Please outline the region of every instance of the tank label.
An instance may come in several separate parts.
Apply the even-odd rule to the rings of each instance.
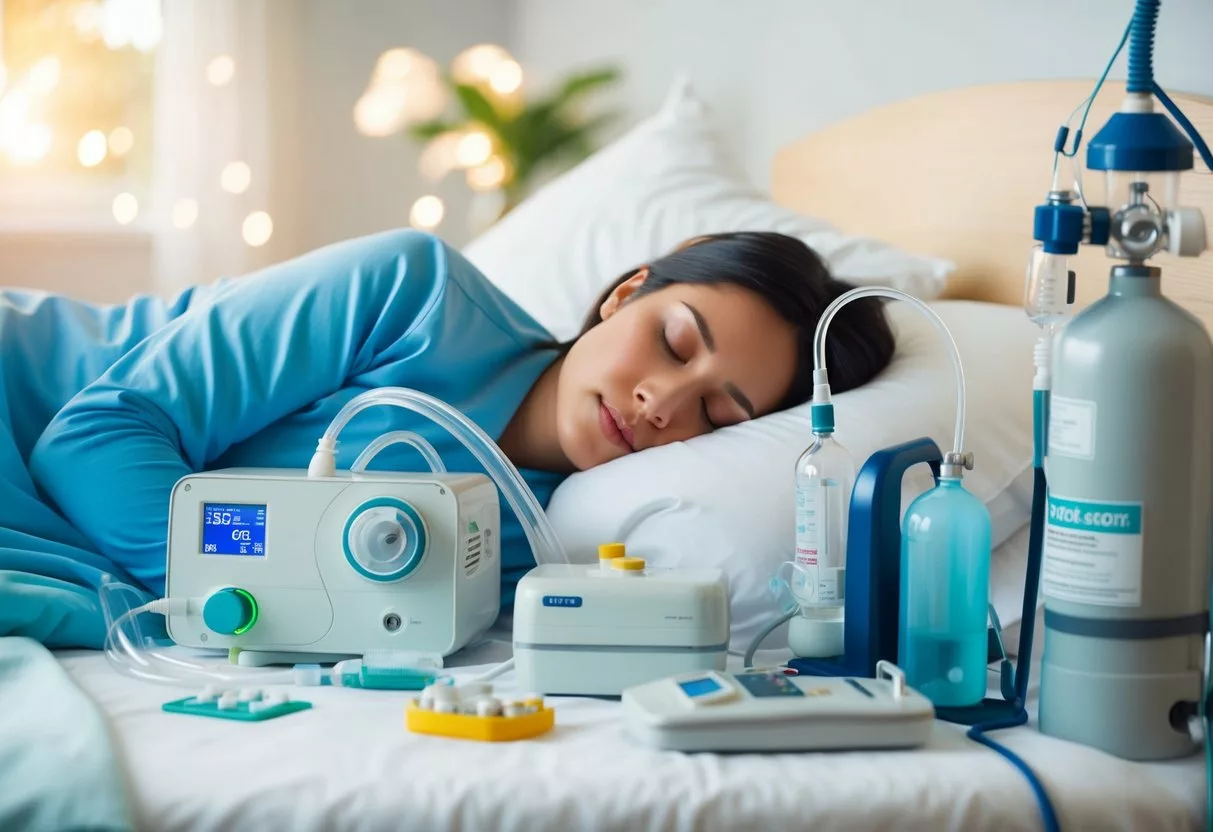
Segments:
[[[1051,495],[1048,497],[1041,586],[1044,595],[1060,600],[1114,606],[1139,606],[1141,601],[1143,512],[1141,503],[1090,502]]]
[[[1096,404],[1092,401],[1053,396],[1050,401],[1050,408],[1048,444],[1048,453],[1090,460],[1094,458],[1094,444],[1096,424]]]

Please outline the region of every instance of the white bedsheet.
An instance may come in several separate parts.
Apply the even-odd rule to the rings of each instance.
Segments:
[[[197,692],[136,681],[114,672],[100,653],[60,653],[62,664],[108,716],[143,828],[157,832],[253,830],[516,830],[520,832],[591,830],[853,830],[1040,830],[1040,815],[1026,781],[1004,758],[965,738],[963,727],[937,722],[928,748],[902,752],[694,755],[647,750],[623,734],[617,701],[552,697],[558,720],[553,732],[531,741],[491,744],[414,735],[404,727],[404,693],[316,688],[290,688],[291,695],[314,702],[314,709],[259,724],[163,713],[161,703]],[[1029,763],[1042,779],[1058,811],[1063,830],[1201,830],[1205,808],[1202,758],[1155,764],[1133,764],[1022,727],[995,735]],[[486,645],[464,659],[476,664],[456,673],[473,676],[508,655],[508,645]],[[504,687],[512,682],[512,672],[496,681]]]
[[[490,744],[413,735],[403,726],[403,693],[296,688],[292,694],[315,702],[312,710],[258,724],[166,714],[158,706],[177,696],[172,689],[131,680],[112,672],[101,655],[61,655],[70,673],[109,717],[143,828],[151,830],[526,830],[808,830],[1039,830],[1041,821],[1026,782],[1004,759],[964,738],[962,728],[937,722],[930,746],[913,752],[752,755],[686,755],[646,750],[621,733],[617,702],[556,698],[557,725],[553,732],[530,742]],[[1047,784],[1065,830],[1199,830],[1204,809],[1201,758],[1163,764],[1132,764],[1022,728],[1002,733],[1003,742],[1027,760]]]

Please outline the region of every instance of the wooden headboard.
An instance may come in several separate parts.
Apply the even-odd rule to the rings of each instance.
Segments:
[[[946,258],[957,264],[947,296],[1021,305],[1032,236],[1033,208],[1043,200],[1051,184],[1053,142],[1058,127],[1091,92],[1093,81],[1075,80],[995,84],[934,93],[888,105],[840,122],[783,148],[774,159],[772,196],[788,208],[830,221],[844,231],[890,241],[903,249]],[[1164,254],[1150,260],[1163,268],[1163,292],[1197,316],[1213,331],[1213,176],[1198,158],[1195,170],[1182,176],[1179,204],[1203,210],[1210,249],[1198,258],[1178,258]],[[1077,275],[1079,307],[1105,294],[1110,260],[1101,248],[1086,246],[1070,263]],[[1086,144],[1124,100],[1124,84],[1106,82],[1090,113],[1076,163],[1085,160]],[[1213,99],[1168,92],[1208,142],[1213,142]],[[1082,185],[1093,205],[1104,192],[1103,173],[1083,170]],[[1062,158],[1060,185],[1066,188],[1072,181],[1071,160]]]

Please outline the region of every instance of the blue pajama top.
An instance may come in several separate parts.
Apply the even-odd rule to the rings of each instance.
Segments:
[[[194,288],[169,301],[143,296],[113,307],[35,292],[0,289],[0,636],[25,635],[52,647],[101,647],[105,634],[96,591],[105,573],[161,596],[164,590],[169,496],[175,482],[188,473],[238,466],[307,468],[319,438],[342,406],[359,393],[385,385],[414,388],[448,402],[497,440],[538,376],[558,357],[550,335],[457,253],[429,234],[393,231],[336,244],[242,278]],[[338,466],[346,469],[371,440],[389,430],[413,430],[431,442],[451,472],[483,472],[473,455],[441,426],[407,409],[382,405],[362,411],[340,434]],[[503,603],[511,603],[514,584],[535,562],[520,525],[505,499],[501,499]],[[377,455],[371,469],[429,470],[415,450],[397,444]],[[521,470],[528,484],[545,507],[563,474]]]

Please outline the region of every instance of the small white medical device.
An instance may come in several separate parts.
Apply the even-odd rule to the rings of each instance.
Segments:
[[[624,689],[677,672],[725,670],[730,630],[728,581],[720,570],[709,568],[654,568],[642,559],[622,556],[622,544],[610,544],[620,556],[603,559],[598,565],[544,564],[520,579],[515,598],[513,649],[518,688],[548,695],[620,696]]]
[[[935,713],[930,701],[907,685],[901,669],[882,660],[875,678],[790,676],[779,670],[754,670],[736,674],[713,671],[677,674],[623,691],[622,708],[627,734],[644,744],[666,750],[755,752],[909,748],[923,745],[929,740]]]
[[[329,477],[309,477],[306,471],[270,469],[227,469],[188,476],[178,482],[171,497],[166,596],[188,601],[167,615],[167,630],[176,644],[194,647],[240,648],[242,652],[309,654],[325,656],[361,655],[374,650],[412,651],[447,656],[488,630],[498,616],[500,604],[499,507],[497,490],[486,476],[475,474],[337,473]]]

